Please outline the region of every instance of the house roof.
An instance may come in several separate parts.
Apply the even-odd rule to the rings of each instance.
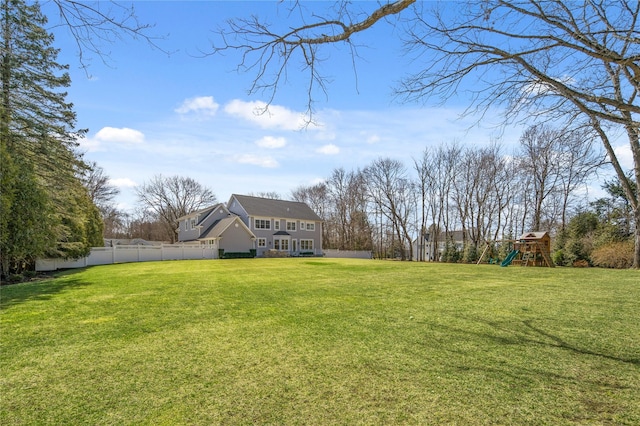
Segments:
[[[201,233],[198,239],[206,239],[219,238],[229,226],[236,222],[240,225],[253,237],[255,236],[246,226],[238,216],[229,216],[216,221],[207,229]]]
[[[223,203],[219,203],[187,214],[176,219],[176,221],[181,221],[188,218],[193,217],[202,216],[203,219],[212,211],[216,209],[221,206],[225,207],[226,208]]]
[[[520,240],[535,240],[542,239],[549,234],[546,232],[529,232],[524,234],[519,237]]]
[[[287,218],[314,221],[323,221],[308,205],[302,202],[287,201],[233,194],[231,198],[235,198],[242,206],[249,216],[258,216],[280,218]]]

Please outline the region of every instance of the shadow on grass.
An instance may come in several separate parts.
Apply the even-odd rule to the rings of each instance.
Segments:
[[[619,362],[631,364],[636,366],[640,364],[640,358],[636,357],[621,357],[590,349],[578,346],[570,343],[560,337],[533,325],[531,320],[524,320],[518,323],[523,327],[515,326],[504,327],[504,324],[498,323],[484,319],[476,318],[458,317],[467,322],[473,322],[485,325],[496,331],[496,333],[484,332],[450,326],[444,326],[450,332],[462,335],[472,335],[479,339],[492,341],[501,345],[540,345],[553,348],[558,348],[570,351],[576,354],[600,357]]]
[[[74,269],[55,273],[51,278],[34,281],[8,285],[0,287],[0,311],[22,303],[37,300],[49,300],[56,294],[68,289],[79,288],[86,287],[88,283],[74,276],[84,269]]]
[[[522,321],[523,325],[536,334],[549,340],[554,343],[546,342],[542,340],[531,340],[532,342],[560,348],[568,350],[578,354],[595,356],[617,361],[636,365],[640,365],[640,358],[624,358],[615,356],[600,352],[578,347],[571,344],[559,337],[534,326],[531,320]]]

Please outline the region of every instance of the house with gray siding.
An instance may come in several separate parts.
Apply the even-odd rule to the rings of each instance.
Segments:
[[[322,255],[322,220],[306,203],[233,194],[226,206],[221,203],[193,212],[178,219],[178,241],[182,243],[205,245],[210,248],[222,249],[227,253],[247,253],[254,249],[257,257],[270,255],[290,256]]]
[[[224,204],[220,203],[178,218],[178,242],[203,245],[213,249],[221,249],[228,253],[247,253],[254,249],[256,237],[246,225],[239,216],[231,213]]]
[[[276,252],[283,255],[297,256],[302,255],[322,255],[322,220],[306,203],[233,194],[227,204],[228,210],[233,214],[237,215],[256,237],[255,244],[258,257],[267,255],[271,252]]]

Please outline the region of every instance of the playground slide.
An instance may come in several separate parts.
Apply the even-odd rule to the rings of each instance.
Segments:
[[[512,250],[514,251],[510,252],[508,256],[502,261],[501,266],[502,267],[504,267],[509,266],[517,254],[518,254],[519,250]]]

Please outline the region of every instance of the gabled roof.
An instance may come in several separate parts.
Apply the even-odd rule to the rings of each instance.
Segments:
[[[536,240],[544,238],[549,233],[545,232],[529,232],[524,234],[519,237],[520,240]]]
[[[207,229],[201,233],[198,239],[208,239],[219,238],[223,234],[226,229],[234,223],[237,223],[244,228],[250,236],[255,238],[255,235],[253,233],[242,221],[238,216],[229,216],[216,221]]]
[[[292,201],[280,200],[233,194],[231,197],[230,204],[234,197],[244,209],[249,216],[298,219],[312,221],[323,221],[306,203]]]
[[[186,219],[193,217],[199,217],[197,225],[199,225],[207,218],[209,214],[221,207],[228,213],[226,206],[222,203],[217,203],[217,204],[192,212],[175,220],[179,222]]]

